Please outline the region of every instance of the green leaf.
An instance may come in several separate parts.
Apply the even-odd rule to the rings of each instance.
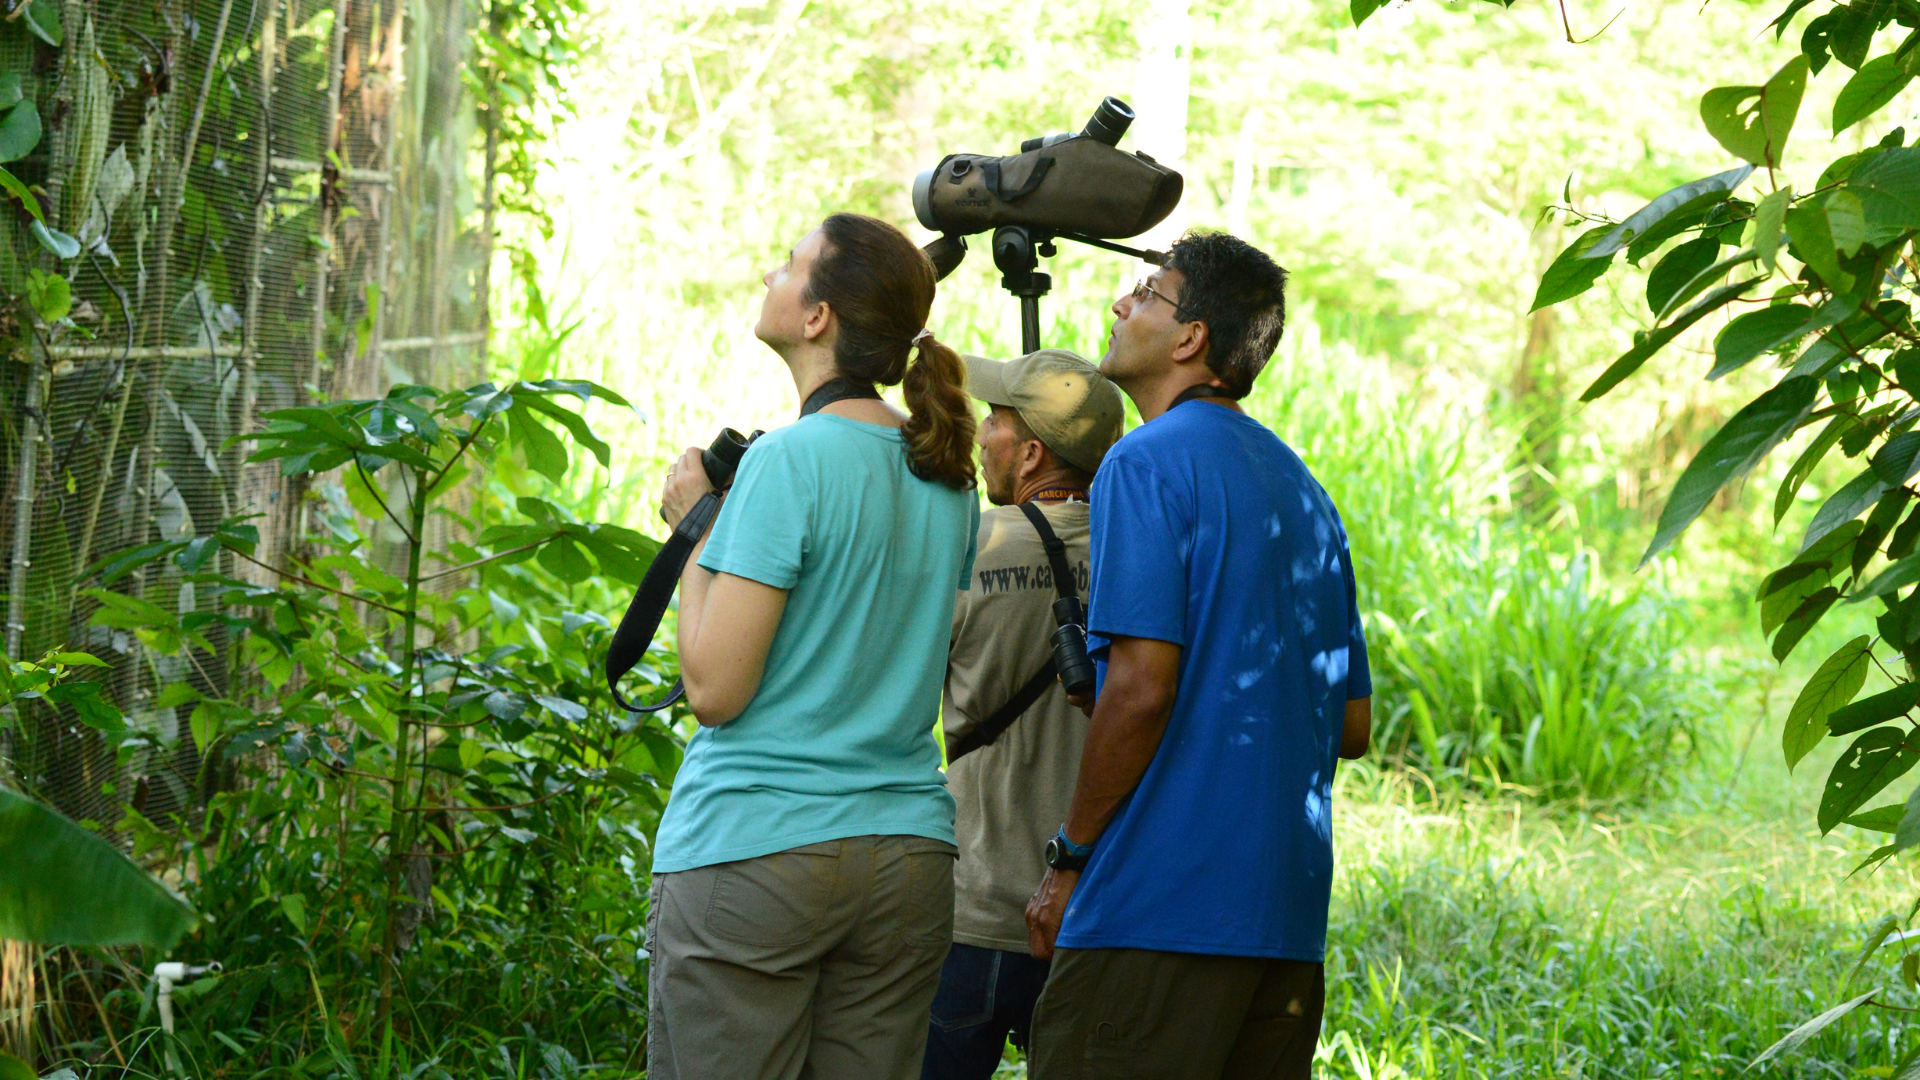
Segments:
[[[1896,724],[1867,730],[1852,743],[1836,763],[1823,790],[1818,816],[1820,831],[1824,835],[1920,761],[1920,733],[1912,733]]]
[[[1901,804],[1891,804],[1859,813],[1846,819],[1844,823],[1864,830],[1891,834],[1897,831],[1905,812],[1905,806]]]
[[[1795,501],[1799,491],[1813,470],[1856,421],[1850,415],[1841,415],[1833,418],[1789,469],[1776,496],[1774,508],[1774,525],[1778,525]]]
[[[1913,77],[1904,70],[1904,59],[1897,54],[1890,53],[1864,63],[1841,90],[1834,104],[1832,115],[1833,134],[1837,135],[1891,102]]]
[[[570,463],[565,444],[543,424],[536,420],[524,402],[516,402],[508,411],[512,441],[522,448],[528,467],[558,484],[563,482]]]
[[[23,100],[23,96],[21,73],[17,71],[0,73],[0,109],[9,108]]]
[[[1758,284],[1764,278],[1756,277],[1720,287],[1707,295],[1665,325],[1652,330],[1637,333],[1634,347],[1617,359],[1580,397],[1583,402],[1597,399],[1636,371],[1644,362],[1679,335],[1706,316],[1730,303]]]
[[[476,740],[468,738],[461,740],[458,746],[458,756],[462,769],[470,771],[476,767],[485,757],[485,747]]]
[[[225,710],[216,702],[203,700],[193,710],[190,717],[190,728],[195,746],[203,754],[211,749],[225,731]]]
[[[45,229],[45,218],[38,201],[31,191],[8,170],[0,167],[0,189],[21,202],[34,220],[41,228]]]
[[[1882,919],[1871,931],[1843,985],[1850,984],[1890,935],[1899,928],[1899,920],[1897,916],[1889,914]],[[1855,819],[1849,819],[1848,823],[1852,824]]]
[[[25,291],[29,304],[43,321],[50,325],[72,312],[72,303],[69,283],[64,277],[35,269],[28,272],[25,284]]]
[[[1753,218],[1754,228],[1752,245],[1763,263],[1770,271],[1777,269],[1776,259],[1781,240],[1785,217],[1792,200],[1792,186],[1786,185],[1768,194],[1756,205]]]
[[[62,260],[72,259],[78,256],[81,249],[78,241],[67,233],[47,227],[42,220],[37,219],[29,225],[29,232],[42,246]]]
[[[571,434],[575,441],[590,450],[603,467],[610,467],[610,446],[597,436],[579,413],[556,404],[539,395],[527,393],[519,399],[528,409],[539,412],[559,423]]]
[[[1827,733],[1836,736],[1850,734],[1904,715],[1920,704],[1920,682],[1908,682],[1836,709],[1826,717]]]
[[[1877,11],[1872,9],[1870,0],[1866,0],[1863,6],[1841,5],[1833,13],[1836,19],[1829,33],[1829,43],[1833,57],[1849,68],[1857,70],[1865,63],[1873,36],[1878,27]]]
[[[1695,272],[1693,277],[1680,286],[1655,313],[1656,319],[1663,319],[1681,304],[1686,302],[1723,277],[1732,267],[1755,260],[1758,254],[1751,248],[1746,248]],[[1756,283],[1762,278],[1750,279]]]
[[[1585,232],[1558,255],[1542,276],[1529,311],[1536,311],[1544,307],[1564,301],[1585,292],[1602,276],[1612,263],[1612,257],[1590,258],[1586,255],[1613,226],[1600,226]]]
[[[482,702],[483,706],[488,713],[501,720],[510,721],[518,720],[526,711],[531,703],[531,698],[525,693],[495,690],[487,695]]]
[[[1793,241],[1793,252],[1818,274],[1823,281],[1837,292],[1844,292],[1851,288],[1852,277],[1840,269],[1836,245],[1824,206],[1806,202],[1792,208],[1787,215],[1786,228]]]
[[[1878,992],[1877,988],[1834,1007],[1805,1022],[1771,1046],[1746,1066],[1746,1071],[1752,1071],[1785,1054],[1795,1051],[1808,1040],[1852,1011],[1873,999]]]
[[[56,663],[71,666],[109,667],[107,663],[87,653],[81,652],[54,652],[50,658]]]
[[[537,558],[540,564],[562,581],[569,584],[579,584],[594,575],[594,565],[585,552],[572,537],[561,535],[552,542],[539,549]]]
[[[1746,165],[1681,185],[1661,195],[1606,233],[1587,253],[1586,258],[1609,257],[1652,230],[1671,216],[1684,215],[1722,201],[1753,172],[1753,166]]]
[[[1830,234],[1839,253],[1845,257],[1852,257],[1866,241],[1867,231],[1862,204],[1858,196],[1846,190],[1839,190],[1830,194],[1824,203]]]
[[[42,126],[38,112],[32,101],[24,101],[12,108],[0,122],[0,163],[12,162],[25,157],[36,147],[42,137]]]
[[[1789,61],[1763,86],[1736,86],[1715,88],[1702,97],[1700,114],[1708,132],[1730,153],[1755,165],[1778,168],[1804,92],[1809,72],[1808,58],[1800,54]]]
[[[1721,244],[1716,237],[1706,236],[1675,246],[1660,259],[1648,276],[1646,296],[1649,309],[1658,317],[1667,309],[1671,300],[1697,276],[1717,262]]]
[[[1784,661],[1840,597],[1838,589],[1828,586],[1817,590],[1787,616],[1774,638],[1771,651],[1776,661]]]
[[[1877,477],[1870,468],[1864,470],[1831,496],[1816,513],[1803,539],[1801,550],[1806,551],[1816,542],[1843,524],[1852,521],[1878,502],[1888,489],[1888,485]]]
[[[1861,199],[1866,220],[1870,228],[1891,228],[1920,227],[1920,147],[1908,147],[1879,153],[1858,165],[1847,180],[1847,187]]]
[[[1350,14],[1354,26],[1358,27],[1369,17],[1387,4],[1389,0],[1350,0]]]
[[[1848,704],[1863,686],[1871,661],[1871,637],[1862,635],[1843,645],[1827,659],[1803,688],[1793,705],[1783,731],[1783,751],[1789,771],[1826,737],[1828,716],[1837,709]]]
[[[1851,604],[1882,596],[1920,581],[1920,553],[1899,559],[1885,568],[1865,585],[1855,589],[1849,598]]]
[[[57,0],[33,0],[24,20],[32,33],[50,46],[58,48],[64,43],[64,29],[57,6]]]
[[[160,709],[173,708],[186,703],[199,701],[202,695],[191,684],[184,682],[175,682],[165,686],[154,703],[154,707]]]
[[[37,1074],[27,1063],[7,1052],[0,1050],[0,1080],[37,1080]]]
[[[1715,363],[1707,378],[1715,380],[1744,366],[1758,356],[1784,345],[1807,332],[1814,309],[1799,304],[1778,304],[1737,316],[1715,337]]]
[[[46,806],[0,786],[0,865],[8,869],[0,878],[0,937],[49,945],[94,946],[143,945],[168,950],[199,921],[188,903],[136,866],[110,844]]]
[[[1786,379],[1747,405],[1714,434],[1689,463],[1662,511],[1657,532],[1641,561],[1642,566],[1683,532],[1698,516],[1725,485],[1746,474],[1762,458],[1796,430],[1812,408],[1819,389],[1818,381],[1805,377]]]
[[[82,681],[66,683],[48,688],[44,693],[48,701],[71,708],[76,719],[115,738],[124,731],[126,724],[123,715],[102,695],[100,684]]]
[[[280,897],[280,908],[296,931],[303,936],[307,933],[307,917],[305,897],[297,893],[287,893]]]
[[[588,711],[586,707],[575,702],[562,698],[544,695],[534,695],[534,700],[563,719],[572,722],[582,722],[588,717]]]
[[[1909,796],[1904,805],[1901,822],[1896,831],[1894,845],[1896,851],[1909,849],[1920,843],[1920,788],[1916,788]]]

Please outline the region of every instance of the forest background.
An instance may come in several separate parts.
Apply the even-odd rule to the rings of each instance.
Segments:
[[[1374,754],[1342,772],[1324,1067],[1332,1076],[1730,1076],[1805,1018],[1871,987],[1910,1007],[1920,964],[1898,947],[1855,963],[1875,920],[1913,901],[1916,880],[1904,858],[1845,877],[1880,842],[1867,827],[1816,835],[1810,811],[1837,747],[1816,751],[1795,776],[1769,750],[1801,683],[1837,642],[1872,629],[1866,613],[1838,609],[1783,666],[1767,654],[1752,597],[1763,573],[1789,558],[1813,509],[1847,477],[1836,464],[1814,472],[1775,529],[1772,492],[1807,439],[1802,435],[1721,496],[1680,544],[1636,571],[1667,492],[1709,435],[1772,377],[1762,364],[1707,383],[1715,321],[1599,403],[1578,405],[1578,393],[1645,328],[1645,272],[1618,273],[1569,303],[1530,312],[1541,274],[1579,232],[1549,206],[1620,219],[1669,188],[1736,164],[1697,119],[1708,87],[1761,82],[1798,50],[1762,29],[1773,10],[1745,2],[1392,3],[1356,29],[1349,6],[1325,0],[1117,5],[1080,0],[934,8],[899,0],[595,3],[570,11],[543,80],[506,94],[528,187],[510,189],[495,250],[492,373],[500,379],[592,378],[634,405],[589,414],[611,452],[555,477],[529,445],[514,445],[485,476],[485,494],[547,518],[601,520],[659,537],[654,501],[666,463],[716,430],[783,424],[798,404],[783,368],[751,335],[764,271],[827,212],[872,212],[927,240],[907,202],[912,176],[950,152],[1010,153],[1025,136],[1078,128],[1103,94],[1128,98],[1141,115],[1121,147],[1147,151],[1186,174],[1186,200],[1149,246],[1190,227],[1231,229],[1274,254],[1292,273],[1290,325],[1249,409],[1299,450],[1340,506],[1354,544],[1380,688]],[[328,927],[327,882],[256,885],[273,845],[256,835],[245,864],[196,820],[134,833],[136,854],[219,918],[175,951],[240,970],[182,988],[179,1054],[204,1075],[547,1076],[638,1072],[644,1033],[646,845],[658,798],[581,805],[579,822],[496,813],[466,858],[503,861],[435,880],[397,1026],[352,989],[367,926]],[[163,1075],[150,960],[49,955],[18,1046],[48,1069]],[[470,632],[566,670],[541,677],[584,702],[591,646],[553,644],[625,602],[618,582],[553,580],[527,562],[476,590]],[[1043,343],[1100,355],[1113,301],[1145,270],[1124,257],[1063,244],[1042,309]],[[1899,1011],[1858,1012],[1767,1067],[1794,1076],[1892,1076],[1920,1046]],[[1018,312],[979,243],[941,290],[929,326],[962,351],[1007,357],[1018,343]],[[439,744],[465,770],[507,763],[538,775],[544,751],[477,733]],[[1796,139],[1820,143],[1839,79],[1812,83]],[[655,741],[618,760],[667,785],[677,754]],[[1831,155],[1875,144],[1886,132],[1866,123],[1835,138]],[[1920,91],[1907,90],[1874,120],[1912,116]],[[322,819],[291,826],[304,842],[333,842]],[[362,488],[335,509],[378,518]],[[540,863],[582,873],[543,891]],[[537,802],[563,784],[526,779]]]

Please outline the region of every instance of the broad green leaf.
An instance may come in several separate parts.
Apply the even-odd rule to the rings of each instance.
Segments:
[[[578,398],[584,403],[596,397],[615,405],[628,408],[632,407],[629,401],[616,392],[594,381],[581,379],[547,379],[517,384],[520,389],[530,389],[544,393],[566,393]]]
[[[1793,253],[1797,255],[1837,292],[1844,292],[1851,288],[1852,278],[1840,268],[1835,241],[1824,206],[1808,202],[1793,207],[1787,215],[1786,228],[1793,241]]]
[[[1854,312],[1845,322],[1821,335],[1794,361],[1789,373],[1795,375],[1805,374],[1823,378],[1839,363],[1881,340],[1908,321],[1910,313],[1905,302],[1893,299],[1880,299],[1872,312],[1860,311],[1853,299],[1842,297],[1823,305],[1822,311],[1843,306],[1852,308]]]
[[[1863,685],[1871,662],[1871,637],[1862,635],[1844,644],[1827,659],[1803,688],[1793,705],[1783,730],[1783,751],[1789,771],[1827,736],[1827,719],[1832,712],[1851,701]]]
[[[59,11],[58,0],[34,0],[28,9],[25,21],[30,31],[48,45],[58,48],[63,44],[64,30]]]
[[[44,215],[37,199],[26,185],[21,182],[9,171],[0,167],[0,189],[21,202],[34,220],[42,229],[46,228]]]
[[[1838,589],[1828,586],[1816,591],[1786,617],[1775,636],[1771,648],[1771,653],[1777,661],[1784,661],[1797,645],[1817,624],[1839,599]]]
[[[1613,226],[1602,226],[1586,231],[1556,257],[1554,261],[1542,275],[1529,312],[1572,298],[1585,292],[1602,276],[1612,263],[1612,257],[1588,258],[1587,253]]]
[[[225,710],[216,702],[202,700],[193,710],[190,717],[190,729],[195,745],[203,754],[213,747],[225,730]]]
[[[1821,833],[1825,834],[1920,761],[1920,735],[1896,724],[1867,730],[1851,744],[1836,763],[1823,790],[1818,820]]]
[[[63,231],[46,226],[43,219],[36,218],[29,226],[29,232],[44,248],[63,260],[71,259],[77,257],[81,250],[78,240]]]
[[[1358,27],[1375,12],[1388,4],[1389,0],[1350,0],[1350,15],[1354,26]]]
[[[1655,313],[1656,319],[1664,319],[1680,305],[1687,302],[1724,276],[1734,267],[1754,260],[1758,254],[1751,248],[1745,248],[1698,271],[1675,291]]]
[[[1716,237],[1706,236],[1677,245],[1665,254],[1648,275],[1646,296],[1648,307],[1657,317],[1668,308],[1670,301],[1697,276],[1718,261],[1720,243]],[[1600,260],[1585,260],[1590,264]]]
[[[610,446],[595,434],[582,416],[578,413],[556,404],[537,394],[525,394],[519,399],[528,409],[540,413],[561,424],[578,443],[590,450],[603,467],[610,467]]]
[[[1846,819],[1844,823],[1864,830],[1891,834],[1897,831],[1905,813],[1905,804],[1890,804],[1872,810],[1860,812]]]
[[[1757,285],[1763,278],[1755,277],[1741,282],[1731,283],[1711,292],[1665,325],[1650,331],[1637,332],[1635,346],[1617,359],[1581,396],[1581,401],[1591,401],[1601,397],[1643,365],[1651,356],[1707,315],[1727,305]]]
[[[1727,422],[1696,454],[1676,484],[1661,514],[1657,532],[1641,561],[1642,566],[1688,527],[1725,485],[1744,475],[1782,441],[1793,433],[1811,410],[1820,385],[1814,379],[1787,379],[1755,399]]]
[[[0,164],[15,161],[25,157],[36,147],[42,137],[42,126],[38,112],[32,101],[23,101],[11,109],[0,122]]]
[[[585,552],[571,536],[562,535],[540,549],[537,558],[540,564],[562,581],[571,584],[578,584],[593,576],[595,568]]]
[[[0,786],[0,865],[7,869],[0,877],[0,937],[46,945],[94,946],[143,945],[168,950],[199,921],[189,905],[107,843],[49,807]]]
[[[1785,1054],[1793,1052],[1815,1035],[1857,1008],[1873,999],[1879,993],[1876,989],[1829,1009],[1801,1025],[1771,1046],[1746,1066],[1746,1071],[1752,1071]]]
[[[1715,363],[1707,378],[1715,380],[1744,366],[1758,356],[1775,349],[1806,333],[1815,310],[1799,304],[1778,304],[1737,316],[1717,335],[1714,343]]]
[[[1801,551],[1805,552],[1816,542],[1843,524],[1852,521],[1878,502],[1888,489],[1888,485],[1867,468],[1827,499],[1816,513],[1803,538]]]
[[[495,690],[484,697],[482,704],[486,711],[496,718],[507,721],[517,720],[524,714],[531,704],[531,699],[526,693]]]
[[[11,1054],[0,1050],[0,1080],[38,1080],[36,1071],[25,1062]]]
[[[1845,189],[1829,194],[1824,205],[1831,237],[1838,252],[1845,257],[1853,256],[1866,241],[1867,231],[1863,208],[1859,197]]]
[[[1800,490],[1813,470],[1840,439],[1856,422],[1851,416],[1841,415],[1833,418],[1789,469],[1776,496],[1774,508],[1774,523],[1776,527],[1794,503]]]
[[[1829,582],[1841,566],[1845,566],[1856,539],[1864,529],[1864,522],[1853,521],[1837,529],[1799,557],[1797,561],[1768,575],[1764,580],[1757,598],[1762,606],[1762,635],[1769,635],[1809,598]]]
[[[1907,431],[1888,440],[1871,458],[1869,465],[1875,475],[1890,485],[1899,485],[1915,472],[1915,458],[1920,455],[1920,431]]]
[[[483,759],[485,755],[485,747],[476,740],[469,738],[461,740],[458,746],[458,757],[462,768],[469,771],[476,767]]]
[[[1791,202],[1793,190],[1791,185],[1786,185],[1768,194],[1756,205],[1753,218],[1754,226],[1752,244],[1764,265],[1771,271],[1777,269],[1776,258],[1781,241],[1786,213]]]
[[[1904,59],[1896,54],[1890,53],[1864,63],[1841,90],[1834,104],[1832,115],[1833,134],[1836,135],[1885,106],[1908,84],[1912,77],[1904,69]]]
[[[1901,823],[1896,831],[1894,845],[1896,851],[1909,849],[1920,843],[1920,787],[1917,787],[1909,796],[1904,805]]]
[[[287,893],[280,897],[279,906],[289,922],[300,935],[307,934],[307,915],[305,897],[297,893]]]
[[[1862,6],[1840,5],[1832,12],[1836,17],[1828,38],[1833,57],[1851,69],[1858,70],[1865,63],[1878,22],[1877,12],[1869,3]]]
[[[1908,147],[1882,152],[1858,165],[1847,180],[1847,188],[1860,197],[1867,225],[1873,228],[1920,227],[1920,147]]]
[[[1715,88],[1702,97],[1699,113],[1708,132],[1733,155],[1756,165],[1778,168],[1804,92],[1809,72],[1808,58],[1800,54],[1789,61],[1763,86],[1736,86]]]
[[[1913,554],[1897,560],[1885,568],[1865,585],[1855,589],[1849,598],[1851,604],[1882,596],[1920,581],[1920,554]]]
[[[66,316],[72,309],[70,286],[65,278],[56,274],[48,274],[36,269],[28,272],[25,291],[29,304],[44,322],[51,324]]]
[[[8,108],[20,102],[23,98],[21,73],[17,71],[0,73],[0,109]]]
[[[1883,918],[1870,932],[1843,985],[1850,984],[1890,935],[1899,928],[1899,918],[1895,915],[1889,914]],[[1856,819],[1850,818],[1847,823],[1852,825]]]
[[[570,700],[548,695],[534,695],[534,700],[563,719],[572,722],[582,722],[588,717],[588,711],[586,707]]]
[[[1920,704],[1920,682],[1908,682],[1836,709],[1826,717],[1827,734],[1836,736],[1850,734],[1904,715]]]
[[[565,444],[543,424],[534,418],[524,402],[516,402],[508,411],[512,441],[522,449],[529,468],[545,476],[556,484],[564,482],[570,463]]]
[[[109,667],[107,663],[87,653],[81,652],[57,652],[52,654],[51,659],[56,663],[73,666]]]
[[[1676,187],[1658,197],[1609,231],[1589,249],[1585,257],[1590,258],[1610,257],[1640,236],[1647,233],[1671,215],[1699,210],[1724,199],[1753,172],[1753,166],[1746,165]]]

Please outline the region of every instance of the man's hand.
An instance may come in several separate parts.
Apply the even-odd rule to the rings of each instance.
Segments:
[[[663,486],[661,498],[661,517],[671,526],[676,526],[689,510],[706,494],[714,490],[705,470],[701,447],[689,447],[671,468]]]
[[[1053,955],[1055,941],[1069,900],[1081,871],[1073,870],[1062,871],[1049,868],[1026,908],[1025,917],[1028,926],[1030,952],[1036,959],[1047,960]]]
[[[1091,718],[1095,702],[1094,695],[1090,693],[1079,695],[1068,693],[1068,699],[1070,704],[1083,712],[1087,716]]]

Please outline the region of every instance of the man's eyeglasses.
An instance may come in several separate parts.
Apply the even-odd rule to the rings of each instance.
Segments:
[[[1150,297],[1156,297],[1168,303],[1182,317],[1180,321],[1187,322],[1198,321],[1196,317],[1188,314],[1184,308],[1171,298],[1160,292],[1147,283],[1146,279],[1139,279],[1130,294],[1133,301],[1137,304],[1143,303]]]

